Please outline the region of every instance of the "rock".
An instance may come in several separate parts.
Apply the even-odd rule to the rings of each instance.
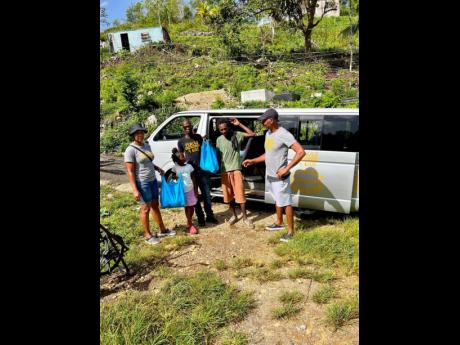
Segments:
[[[321,97],[322,95],[322,93],[320,92],[318,93],[314,93],[310,96],[315,97]]]
[[[123,184],[118,185],[120,186],[115,187],[116,190],[122,192],[132,192],[131,187],[129,183],[125,183]]]
[[[198,109],[210,109],[214,101],[219,98],[225,103],[235,101],[232,96],[223,89],[210,91],[194,93],[187,94],[177,98],[175,101],[177,106],[185,108],[189,110]],[[195,68],[199,68],[196,65]]]
[[[155,115],[152,115],[147,118],[146,123],[148,125],[157,125],[158,120],[157,119]]]
[[[100,186],[104,185],[108,185],[110,182],[111,181],[105,180],[100,180]]]
[[[295,328],[299,331],[304,331],[308,328],[307,327],[306,325],[302,325],[298,326]]]

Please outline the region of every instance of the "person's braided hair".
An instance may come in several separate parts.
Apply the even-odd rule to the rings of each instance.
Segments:
[[[172,150],[172,154],[171,158],[173,162],[178,164],[179,162],[179,158],[180,154],[178,149],[174,147]]]

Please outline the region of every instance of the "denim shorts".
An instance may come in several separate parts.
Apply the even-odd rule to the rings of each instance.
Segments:
[[[154,181],[136,181],[136,184],[138,189],[141,194],[140,203],[143,204],[149,203],[153,201],[157,201],[159,197],[159,193],[158,184],[156,179],[152,180]]]

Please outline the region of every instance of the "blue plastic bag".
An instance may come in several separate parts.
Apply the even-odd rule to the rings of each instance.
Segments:
[[[215,173],[217,172],[219,168],[216,151],[209,141],[210,140],[205,140],[202,145],[201,149],[200,162],[200,168],[205,171],[207,171],[211,173]]]
[[[167,182],[164,176],[162,176],[162,180],[160,197],[161,207],[164,208],[177,208],[185,206],[185,195],[183,182],[182,175],[178,173],[178,177],[177,181],[171,180],[173,181]]]

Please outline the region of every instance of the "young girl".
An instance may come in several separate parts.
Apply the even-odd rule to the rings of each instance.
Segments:
[[[174,179],[177,179],[178,174],[181,174],[183,179],[185,195],[185,212],[187,219],[187,227],[189,231],[190,235],[198,234],[198,229],[193,225],[192,220],[193,215],[194,211],[194,207],[197,202],[197,185],[194,177],[192,173],[195,169],[191,165],[187,163],[184,154],[179,152],[177,148],[173,148],[172,153],[172,159],[175,165],[172,169]]]

